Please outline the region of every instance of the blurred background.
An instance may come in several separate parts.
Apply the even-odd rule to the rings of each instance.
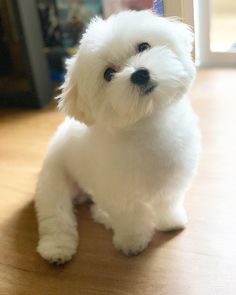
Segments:
[[[211,24],[210,47],[212,51],[217,52],[228,52],[226,51],[236,52],[236,0],[211,0],[211,13],[210,18]]]
[[[0,0],[0,106],[27,107],[42,107],[48,104],[54,95],[58,85],[62,82],[65,72],[65,59],[73,54],[84,30],[91,18],[96,15],[100,15],[106,18],[111,14],[126,9],[149,9],[153,7],[155,11],[161,15],[170,16],[176,15],[192,26],[196,33],[195,54],[196,64],[201,67],[212,66],[236,66],[236,0],[185,0],[181,1],[161,0],[34,0]]]
[[[103,0],[42,0],[0,0],[0,106],[35,107],[41,107],[47,104],[52,98],[54,94],[54,90],[63,79],[65,71],[65,59],[75,53],[76,47],[87,24],[93,16],[98,15],[106,17],[113,13],[127,8],[136,9],[147,9],[152,7],[152,0],[144,0],[140,1],[128,0],[123,1]]]

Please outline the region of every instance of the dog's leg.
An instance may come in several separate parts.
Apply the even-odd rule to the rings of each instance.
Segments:
[[[187,217],[186,212],[183,206],[182,201],[180,202],[174,202],[173,199],[169,199],[164,201],[158,202],[156,202],[154,206],[155,207],[156,219],[156,229],[162,231],[169,231],[173,230],[184,229],[186,225],[187,221]]]
[[[39,233],[40,237],[37,249],[41,256],[52,263],[58,264],[62,264],[70,260],[73,254],[75,254],[78,242],[78,237],[76,221],[73,211],[73,207],[71,198],[72,188],[66,177],[58,165],[45,165],[45,166],[40,176],[36,192],[36,207],[39,226]]]
[[[123,210],[119,212],[115,212],[111,213],[111,217],[112,227],[114,231],[113,242],[115,248],[121,251],[127,255],[137,255],[145,249],[149,243],[154,233],[155,227],[153,220],[153,216],[151,208],[145,204],[140,204],[130,209]]]

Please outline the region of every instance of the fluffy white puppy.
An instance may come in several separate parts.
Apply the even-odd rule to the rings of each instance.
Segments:
[[[78,51],[68,62],[68,69],[60,98],[59,107],[69,116],[59,128],[51,141],[37,186],[36,197],[36,206],[39,225],[40,240],[37,248],[42,257],[51,262],[60,264],[70,260],[78,245],[78,236],[72,201],[81,189],[90,195],[94,203],[91,210],[94,220],[113,230],[113,243],[116,248],[126,254],[138,254],[148,245],[156,229],[164,231],[184,228],[187,220],[183,204],[184,196],[195,171],[200,148],[199,134],[196,117],[193,112],[188,99],[185,95],[195,76],[195,69],[191,58],[192,40],[192,33],[186,25],[174,19],[168,19],[156,16],[149,11],[127,11],[112,16],[106,20],[96,18],[92,20],[82,38]]]

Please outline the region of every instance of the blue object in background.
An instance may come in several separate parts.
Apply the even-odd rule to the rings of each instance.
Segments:
[[[163,0],[153,0],[153,4],[152,11],[157,14],[163,16],[164,14],[164,7]]]

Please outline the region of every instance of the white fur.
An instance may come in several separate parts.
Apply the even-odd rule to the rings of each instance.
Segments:
[[[63,263],[69,260],[76,251],[78,240],[78,236],[72,202],[77,193],[78,187],[90,195],[95,203],[92,207],[92,214],[95,220],[112,229],[114,234],[113,239],[114,246],[126,254],[137,254],[147,246],[151,239],[155,230],[167,230],[183,228],[188,221],[183,206],[184,195],[194,174],[200,150],[200,142],[197,120],[185,95],[195,76],[195,71],[191,56],[192,33],[187,26],[174,19],[161,18],[148,11],[137,12],[127,11],[113,16],[106,20],[96,18],[91,22],[82,38],[78,51],[68,62],[68,71],[62,89],[59,106],[69,116],[59,128],[50,143],[42,171],[37,185],[36,202],[40,236],[38,251],[45,259],[57,263]],[[131,84],[130,77],[135,70],[144,67],[150,71],[152,81],[158,85],[149,95],[141,95],[138,88]],[[108,65],[116,68],[117,72],[110,82],[105,81],[103,75]],[[152,48],[138,54],[137,45],[147,41]]]

